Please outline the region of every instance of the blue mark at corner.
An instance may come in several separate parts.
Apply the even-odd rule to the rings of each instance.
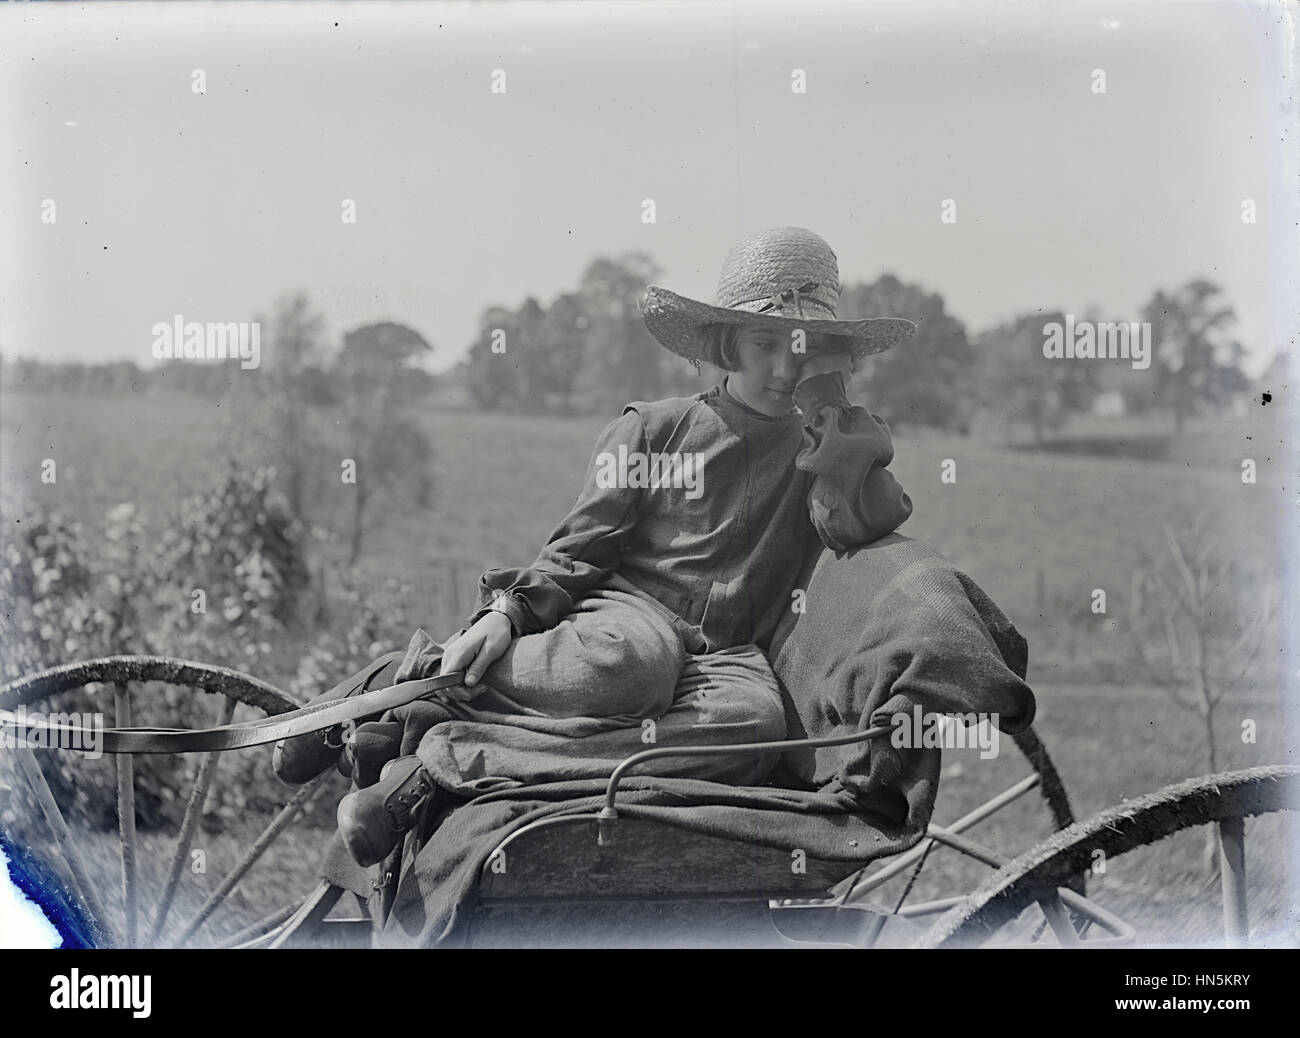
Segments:
[[[30,851],[15,844],[4,832],[0,830],[0,846],[7,860],[7,867],[12,882],[22,893],[38,906],[60,935],[62,942],[59,947],[63,949],[86,949],[95,947],[90,923],[76,906],[60,880],[44,861]]]

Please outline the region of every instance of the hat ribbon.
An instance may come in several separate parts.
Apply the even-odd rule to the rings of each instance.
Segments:
[[[804,294],[812,292],[820,286],[818,282],[810,281],[799,286],[775,291],[768,296],[759,296],[737,301],[732,307],[762,299],[767,300],[754,312],[763,313],[773,309],[779,309],[784,310],[788,307],[796,310],[799,316],[803,316],[802,298]]]

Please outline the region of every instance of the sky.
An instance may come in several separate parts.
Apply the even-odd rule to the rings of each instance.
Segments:
[[[814,229],[838,252],[842,281],[871,280],[886,271],[939,293],[972,333],[1019,313],[1053,309],[1133,320],[1152,291],[1207,276],[1227,289],[1253,374],[1293,338],[1299,316],[1293,26],[1278,3],[962,3],[493,4],[4,4],[0,21],[0,350],[8,356],[152,364],[152,326],[161,320],[246,321],[267,313],[278,296],[300,288],[326,317],[329,342],[362,323],[390,319],[410,325],[434,345],[431,369],[454,365],[474,339],[482,309],[571,291],[594,256],[645,250],[659,263],[666,288],[711,300],[725,249],[743,234],[787,223]],[[356,224],[340,219],[343,199],[356,201]],[[43,200],[55,200],[57,222],[41,222]],[[1255,201],[1257,223],[1242,223],[1244,199]],[[941,222],[944,199],[955,201],[956,223]],[[806,93],[791,91],[794,70],[804,70]],[[654,199],[655,223],[642,221],[644,200]],[[192,91],[194,69],[204,70],[205,92]],[[491,90],[496,69],[505,72],[505,93]]]

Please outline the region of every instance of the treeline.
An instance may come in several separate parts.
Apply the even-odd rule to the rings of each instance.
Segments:
[[[948,311],[942,294],[886,274],[872,282],[845,285],[839,309],[843,317],[903,316],[918,323],[918,332],[903,345],[862,365],[853,393],[893,424],[914,423],[966,433],[980,422],[1023,427],[1039,441],[1075,413],[1142,414],[1156,409],[1170,415],[1178,429],[1191,414],[1219,411],[1252,387],[1241,366],[1245,351],[1235,334],[1236,317],[1219,286],[1199,278],[1173,291],[1157,290],[1137,314],[1115,316],[1090,308],[1080,313],[1041,311],[1019,315],[973,334]],[[403,401],[420,400],[447,386],[480,408],[515,412],[614,413],[627,401],[696,393],[712,385],[720,373],[706,368],[702,373],[657,345],[640,319],[638,301],[646,285],[659,282],[662,272],[645,253],[593,260],[575,287],[544,304],[531,295],[516,307],[495,304],[481,313],[478,333],[462,362],[446,375],[433,376],[416,361],[429,345],[403,358],[399,380]],[[7,390],[106,393],[170,389],[213,396],[268,382],[233,362],[171,361],[146,370],[129,361],[54,364],[22,357],[0,361],[0,386]],[[262,364],[293,369],[293,395],[305,405],[333,406],[346,400],[350,388],[339,364],[347,348],[318,341],[321,320],[299,293],[297,319],[312,325],[310,350],[295,351],[292,334],[286,339],[281,311]],[[1073,340],[1059,359],[1044,354],[1050,327],[1069,337],[1085,326],[1100,329],[1095,349],[1104,351],[1106,334],[1135,332],[1132,358],[1075,358]],[[354,348],[348,363],[364,368],[366,361]]]
[[[845,285],[838,313],[847,319],[900,315],[919,325],[916,334],[899,347],[865,363],[856,378],[854,395],[893,424],[919,424],[966,433],[982,418],[1027,428],[1037,441],[1072,415],[1103,406],[1111,413],[1141,414],[1157,409],[1169,412],[1178,428],[1194,413],[1219,410],[1251,387],[1241,365],[1245,350],[1235,336],[1235,315],[1216,285],[1197,279],[1172,292],[1157,291],[1136,315],[1115,317],[1091,308],[1079,314],[1046,311],[1022,315],[973,335],[947,309],[942,295],[887,273],[872,282]],[[706,369],[704,379],[652,340],[638,316],[637,297],[660,273],[643,254],[592,263],[575,291],[560,294],[546,307],[530,296],[519,308],[491,307],[481,317],[479,333],[459,371],[468,391],[481,406],[494,409],[605,410],[630,400],[692,393],[709,386],[722,373]],[[1073,338],[1059,359],[1044,354],[1052,327]],[[1087,357],[1110,348],[1112,358]],[[1085,349],[1085,327],[1094,339]]]
[[[692,394],[713,385],[685,361],[659,346],[646,330],[637,305],[646,285],[659,282],[662,272],[646,254],[637,252],[613,258],[598,258],[588,266],[575,289],[560,294],[545,307],[531,295],[517,308],[491,306],[481,314],[478,335],[456,373],[475,403],[485,408],[570,413],[614,412],[629,401]]]
[[[118,361],[95,364],[80,362],[51,362],[27,357],[9,358],[0,357],[0,386],[5,391],[47,393],[52,392],[106,394],[171,390],[192,393],[209,398],[218,398],[239,387],[241,381],[249,385],[257,379],[256,371],[243,371],[237,362],[217,361],[169,360],[148,368],[142,368],[133,361]],[[324,403],[336,397],[328,363],[309,364],[305,377],[314,387],[311,394]],[[408,390],[424,397],[438,383],[437,377],[419,368],[411,368],[404,376]]]

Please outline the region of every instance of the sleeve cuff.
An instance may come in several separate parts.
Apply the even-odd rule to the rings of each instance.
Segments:
[[[798,384],[793,395],[793,403],[805,416],[809,416],[824,406],[831,406],[849,409],[852,405],[847,396],[842,374],[838,372],[826,372],[811,376]]]
[[[519,596],[514,594],[503,594],[492,602],[476,610],[469,619],[470,625],[489,613],[494,612],[499,612],[506,616],[510,622],[513,636],[518,638],[525,630],[526,616],[523,604]]]

